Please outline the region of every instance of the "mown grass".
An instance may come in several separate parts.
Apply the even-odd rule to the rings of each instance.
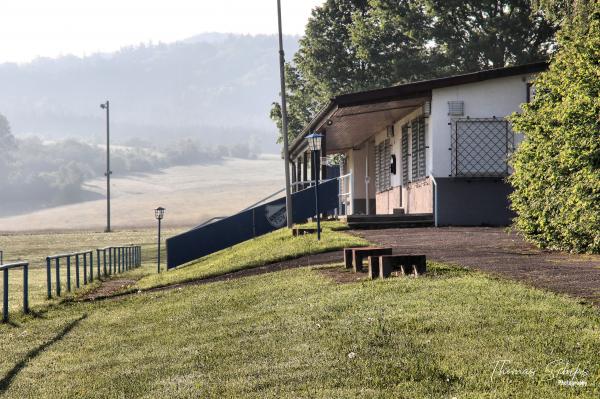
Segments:
[[[570,299],[478,273],[431,263],[428,277],[406,278],[338,284],[315,269],[297,269],[237,280],[156,293],[142,293],[123,300],[89,304],[76,303],[49,309],[41,318],[16,327],[0,326],[0,377],[0,392],[11,398],[91,398],[290,397],[351,398],[361,397],[418,398],[595,398],[599,396],[600,319],[596,308],[583,306]],[[583,371],[574,379],[587,382],[587,387],[563,387],[557,381],[571,377],[558,375],[558,361]],[[513,370],[533,369],[534,374],[494,375],[494,369],[501,360],[509,361]],[[53,345],[43,346],[55,338]],[[38,353],[34,348],[45,347]]]
[[[14,234],[0,235],[0,250],[4,250],[4,259],[5,263],[22,260],[30,262],[29,282],[30,296],[30,303],[34,308],[57,302],[47,300],[46,264],[44,259],[50,255],[75,252],[115,245],[142,244],[142,257],[143,267],[128,274],[145,275],[155,272],[156,264],[156,229],[139,229],[137,230],[118,231],[108,234],[97,232],[32,233],[28,234]],[[19,269],[9,273],[9,300],[11,313],[18,313],[22,308],[22,273]],[[66,288],[66,261],[61,262],[61,276],[63,297],[69,297]],[[177,234],[181,229],[166,229],[165,236]],[[74,281],[75,275],[75,263],[72,259],[72,286],[75,287]],[[82,288],[80,294],[96,286],[94,285],[83,288],[83,276],[81,276]],[[54,267],[52,267],[52,287],[55,291]],[[94,276],[96,277],[96,267],[94,267]],[[96,253],[94,253],[94,262],[96,262]],[[2,277],[0,273],[0,282]]]
[[[265,265],[271,263],[300,257],[304,255],[321,253],[353,246],[363,246],[369,243],[363,239],[346,234],[340,231],[345,225],[339,222],[325,222],[322,226],[322,239],[318,242],[315,235],[307,235],[293,238],[291,231],[286,228],[245,242],[203,258],[200,260],[160,275],[155,274],[149,275],[141,279],[135,288],[144,289],[169,285],[220,275],[236,271]],[[304,227],[317,227],[312,224],[308,224]]]

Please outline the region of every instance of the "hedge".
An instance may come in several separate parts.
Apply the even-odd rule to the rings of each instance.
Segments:
[[[536,92],[532,102],[524,106],[522,113],[512,115],[511,119],[514,129],[525,134],[525,140],[513,156],[511,162],[515,172],[510,181],[515,190],[511,197],[512,205],[517,214],[515,225],[527,238],[542,247],[579,252],[600,252],[600,5],[596,3],[593,12],[586,16],[586,23],[570,22],[559,32],[557,39],[559,47],[552,59],[549,70],[539,75],[534,82]]]

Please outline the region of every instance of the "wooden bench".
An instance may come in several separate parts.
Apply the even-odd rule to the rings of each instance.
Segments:
[[[426,255],[382,255],[380,256],[369,256],[368,261],[369,268],[368,271],[369,277],[372,279],[379,277],[383,279],[389,277],[393,271],[399,271],[402,275],[411,276],[409,275],[416,276],[426,274]]]
[[[300,236],[308,234],[316,234],[317,232],[317,228],[293,228],[292,233],[294,237]],[[321,232],[322,234],[322,230],[321,228]]]
[[[354,273],[362,271],[363,259],[370,256],[392,255],[392,248],[374,247],[360,247],[358,248],[344,248],[344,262],[346,268],[353,268]]]

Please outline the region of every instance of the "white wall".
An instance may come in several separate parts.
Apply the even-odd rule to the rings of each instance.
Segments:
[[[464,101],[464,117],[479,118],[490,118],[494,116],[498,118],[503,118],[519,110],[521,105],[526,102],[527,94],[527,83],[530,79],[529,75],[519,75],[480,82],[438,89],[434,89],[432,93],[432,109],[429,121],[429,136],[426,143],[431,147],[428,156],[428,175],[432,174],[437,177],[448,177],[451,173],[451,155],[449,149],[451,145],[451,128],[449,124],[451,120],[448,114],[448,101]],[[515,139],[515,144],[519,143],[522,139],[519,134]]]

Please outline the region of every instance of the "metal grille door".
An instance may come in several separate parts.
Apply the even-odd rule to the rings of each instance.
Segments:
[[[466,177],[502,177],[509,175],[508,155],[512,151],[514,140],[507,120],[493,118],[486,119],[462,119],[454,120],[452,126],[452,175]]]

